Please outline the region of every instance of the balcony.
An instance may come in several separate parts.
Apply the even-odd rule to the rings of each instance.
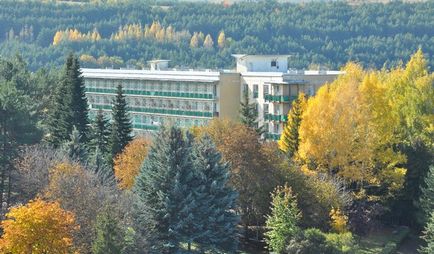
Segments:
[[[265,133],[265,139],[270,140],[278,141],[280,138],[280,134],[274,133],[267,133],[269,132]]]
[[[128,107],[128,110],[134,112],[147,113],[156,114],[160,114],[175,115],[184,116],[203,117],[212,118],[214,115],[214,113],[210,112],[195,111],[191,111],[172,109],[153,108],[133,107]],[[105,105],[91,104],[91,109],[98,109],[111,110],[113,106],[109,105]]]
[[[125,89],[123,91],[125,95],[136,95],[147,96],[168,97],[186,98],[207,99],[212,99],[214,98],[213,94],[191,93],[169,91],[171,92],[155,91],[135,90],[131,90]],[[117,89],[95,88],[91,88],[87,87],[86,86],[85,91],[91,93],[100,93],[115,94],[117,93]]]
[[[281,103],[289,103],[298,98],[297,97],[297,96],[278,95],[273,95],[267,94],[264,96],[265,100],[265,101]]]
[[[265,113],[264,120],[269,121],[286,122],[287,122],[288,118],[287,119],[287,115],[276,115],[267,113],[266,115]]]

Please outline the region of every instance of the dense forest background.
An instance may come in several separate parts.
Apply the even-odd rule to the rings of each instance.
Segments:
[[[235,64],[230,54],[239,53],[264,54],[293,54],[290,68],[339,68],[348,61],[357,61],[367,68],[397,65],[402,61],[407,61],[412,53],[421,47],[426,55],[430,68],[434,63],[434,5],[433,1],[413,3],[393,2],[386,4],[376,3],[355,5],[341,2],[295,4],[266,1],[255,3],[242,3],[230,5],[218,4],[164,2],[159,3],[144,1],[78,3],[27,1],[1,1],[0,16],[0,56],[10,57],[18,53],[28,62],[30,70],[36,70],[42,67],[60,66],[69,52],[77,52],[84,67],[145,67],[146,61],[156,58],[170,59],[173,67],[231,68]],[[143,33],[157,21],[161,29],[169,29],[176,38],[165,35],[144,36],[129,36],[127,30],[139,26]],[[75,30],[75,34],[53,44],[55,35],[59,31],[68,33]],[[204,36],[209,34],[213,42],[204,46]],[[225,35],[224,44],[218,43],[218,37],[223,30]],[[195,34],[199,35],[197,44],[190,43]],[[92,38],[92,32],[98,35]]]

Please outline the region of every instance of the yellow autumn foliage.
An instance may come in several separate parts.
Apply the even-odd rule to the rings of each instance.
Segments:
[[[149,139],[142,137],[137,137],[126,146],[122,153],[117,156],[114,161],[114,170],[115,176],[119,184],[118,184],[121,189],[130,189],[134,186],[135,179],[139,172],[142,164],[147,155],[151,143]]]
[[[75,223],[74,215],[70,212],[63,210],[60,206],[58,202],[46,202],[40,199],[30,201],[28,204],[12,208],[6,215],[6,219],[1,224],[4,232],[0,242],[0,249],[1,253],[21,254],[62,254],[71,253],[73,245],[72,233],[79,228]]]
[[[348,217],[345,214],[344,215],[340,209],[331,208],[333,209],[330,212],[331,226],[332,230],[336,233],[344,233],[348,231],[347,226],[348,221]]]

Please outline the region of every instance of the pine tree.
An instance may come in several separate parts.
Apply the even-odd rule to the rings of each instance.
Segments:
[[[277,187],[275,191],[272,194],[271,214],[267,217],[266,226],[269,231],[265,233],[266,237],[266,241],[270,249],[271,250],[277,253],[282,253],[290,238],[296,236],[299,231],[298,223],[301,217],[301,213],[297,207],[297,202],[295,196],[293,195],[290,187],[286,186],[282,187]]]
[[[157,253],[173,253],[179,250],[179,246],[181,242],[190,243],[194,241],[197,236],[196,229],[196,223],[201,223],[195,219],[193,212],[197,206],[193,197],[192,189],[195,185],[193,179],[195,178],[191,160],[191,141],[185,139],[181,130],[175,127],[162,127],[155,140],[136,180],[134,190],[138,195],[143,205],[139,223],[144,223],[147,228],[151,228],[153,238],[149,239],[153,251]]]
[[[96,238],[92,245],[92,253],[97,254],[120,254],[124,246],[123,244],[124,238],[123,230],[116,219],[108,209],[100,213],[97,217],[95,228],[96,230]]]
[[[429,219],[430,214],[434,211],[434,166],[430,166],[429,170],[425,178],[424,184],[421,187],[421,195],[420,199],[419,204],[420,213],[419,220],[422,225],[425,225]]]
[[[203,251],[209,251],[213,253],[217,251],[223,251],[233,253],[237,252],[237,243],[236,228],[239,221],[239,217],[234,212],[236,206],[237,192],[231,187],[228,184],[230,176],[229,165],[222,162],[221,154],[217,151],[214,144],[209,136],[204,136],[194,146],[193,158],[194,168],[197,169],[200,176],[200,184],[195,183],[201,187],[197,197],[199,205],[199,212],[197,220],[200,218],[202,225],[198,241]]]
[[[250,103],[250,100],[247,88],[244,92],[243,96],[243,100],[241,101],[240,108],[240,114],[241,122],[248,127],[257,131],[258,134],[262,134],[264,132],[263,130],[263,126],[259,127],[258,128],[258,124],[257,120],[258,116],[257,105],[254,103]]]
[[[127,111],[127,103],[120,84],[117,88],[117,94],[115,99],[113,103],[112,116],[112,126],[111,141],[110,139],[111,145],[111,154],[113,158],[120,152],[124,149],[127,144],[132,140],[132,127],[128,112]]]
[[[96,118],[92,126],[92,138],[90,141],[90,164],[94,166],[97,172],[98,170],[108,167],[111,163],[109,161],[110,157],[111,159],[110,135],[111,134],[109,121],[104,117],[102,110],[99,110],[97,114]]]
[[[424,246],[419,250],[421,254],[430,254],[434,253],[434,212],[432,209],[431,212],[422,237],[426,244],[425,246]]]
[[[285,127],[282,133],[279,142],[278,140],[279,149],[284,152],[291,158],[298,150],[300,140],[299,135],[299,130],[302,118],[303,111],[305,107],[306,103],[306,99],[303,93],[301,93],[296,100],[292,102],[292,106],[288,114],[288,119]]]

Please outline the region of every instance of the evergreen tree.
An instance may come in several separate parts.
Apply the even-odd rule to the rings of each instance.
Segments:
[[[132,140],[132,126],[127,109],[127,103],[120,84],[117,88],[117,94],[115,99],[113,103],[112,114],[112,130],[110,144],[111,142],[111,154],[113,158],[120,152],[124,149],[127,144]]]
[[[92,138],[90,141],[90,164],[94,166],[97,172],[98,171],[103,168],[107,168],[110,164],[109,159],[111,158],[110,135],[111,134],[109,121],[104,117],[102,110],[99,110],[95,119],[92,125]]]
[[[68,140],[72,131],[72,114],[70,106],[72,102],[71,94],[71,90],[68,81],[67,77],[70,70],[73,64],[73,58],[68,57],[62,74],[59,82],[51,99],[51,103],[48,115],[47,123],[48,131],[47,141],[55,147],[61,146],[64,142]]]
[[[278,140],[279,149],[284,152],[291,158],[298,150],[300,139],[299,134],[299,130],[302,118],[303,111],[306,104],[306,99],[303,93],[301,93],[296,100],[292,102],[292,106],[288,114],[288,119],[285,127],[282,133],[279,142]]]
[[[253,129],[257,131],[258,134],[262,134],[264,131],[263,132],[263,127],[258,127],[257,117],[258,118],[257,104],[253,103],[250,103],[249,92],[248,94],[248,89],[246,89],[243,94],[243,99],[240,104],[240,114],[241,122],[248,127]]]
[[[84,143],[88,142],[88,107],[87,100],[85,96],[84,82],[81,76],[80,67],[77,58],[71,53],[67,58],[61,81],[58,85],[52,99],[51,107],[48,118],[48,142],[57,147],[69,139],[71,133],[74,125],[78,129],[80,136],[80,141]]]
[[[65,143],[63,149],[70,158],[74,160],[77,160],[83,163],[86,162],[87,158],[87,150],[84,144],[80,141],[81,139],[80,134],[78,130],[74,125],[73,128],[72,132],[70,136],[70,140]]]
[[[422,247],[419,251],[423,254],[430,254],[434,253],[434,211],[432,210],[430,214],[429,219],[426,225],[425,230],[422,237],[426,244],[426,245]]]
[[[420,211],[419,220],[422,225],[426,224],[429,219],[430,214],[434,211],[434,166],[430,166],[428,173],[425,178],[424,184],[421,187],[421,195],[419,203],[419,207]]]
[[[78,58],[71,54],[70,54],[67,61],[72,61],[71,67],[67,72],[67,76],[68,82],[71,87],[71,105],[70,105],[72,112],[72,124],[78,129],[80,136],[80,141],[87,144],[89,137],[89,129],[88,106],[87,99],[85,93],[85,87],[83,78],[81,75],[80,66],[78,60]]]
[[[233,253],[237,252],[237,243],[236,228],[240,219],[234,212],[236,206],[237,192],[231,187],[228,184],[230,176],[229,165],[226,163],[222,163],[222,159],[221,155],[216,149],[214,144],[209,136],[204,136],[195,144],[193,154],[194,168],[197,170],[200,177],[200,189],[197,198],[197,202],[199,202],[199,212],[198,217],[194,220],[201,220],[201,228],[200,237],[198,240],[203,251],[210,251],[213,253],[217,251],[221,251]]]
[[[143,204],[139,222],[151,230],[152,239],[149,239],[152,253],[172,253],[178,251],[180,242],[189,243],[193,242],[196,237],[194,231],[196,227],[195,223],[201,223],[195,219],[193,213],[197,206],[193,197],[194,177],[194,173],[191,160],[191,142],[185,139],[181,130],[175,127],[162,127],[155,140],[136,180],[134,190],[138,195]]]
[[[100,213],[97,217],[95,228],[96,228],[96,238],[92,245],[92,253],[97,254],[120,254],[124,246],[124,235],[123,230],[116,219],[108,209]]]
[[[297,207],[297,202],[295,196],[293,195],[290,187],[285,186],[283,187],[277,187],[275,191],[272,194],[271,215],[267,216],[266,226],[268,230],[266,233],[266,241],[270,249],[271,250],[277,253],[281,253],[284,251],[285,247],[291,238],[296,236],[299,232],[298,224],[301,217],[301,213]]]

